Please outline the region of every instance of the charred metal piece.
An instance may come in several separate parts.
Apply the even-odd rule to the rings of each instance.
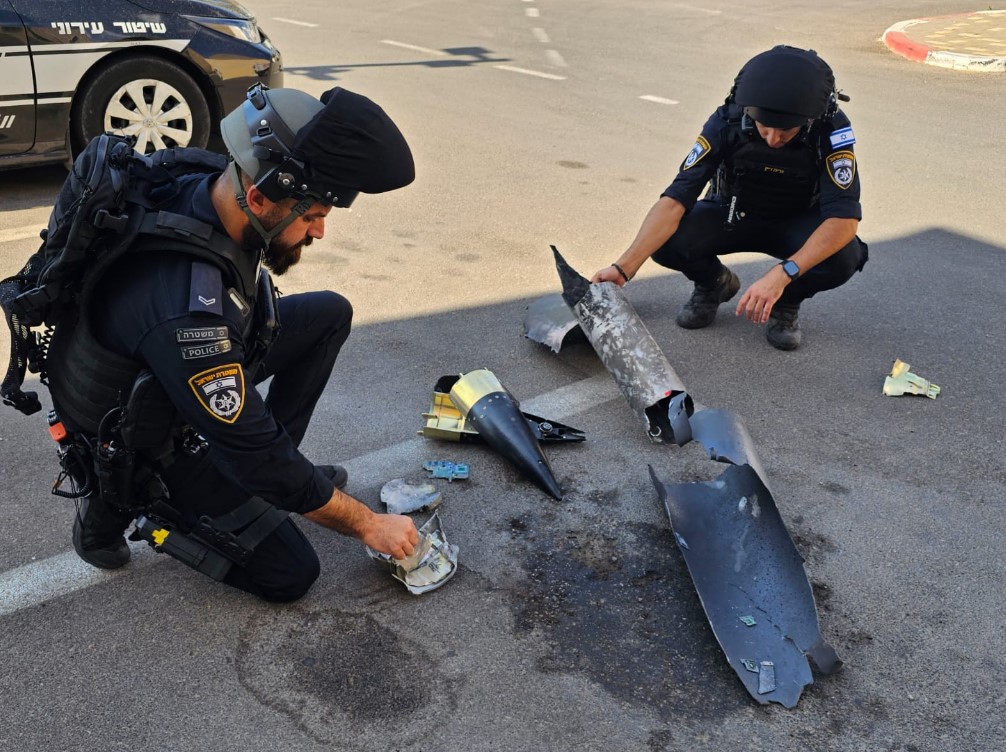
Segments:
[[[668,514],[677,541],[715,635],[728,660],[752,697],[761,703],[776,702],[790,708],[796,705],[804,687],[813,682],[808,656],[824,675],[833,672],[842,662],[821,636],[812,589],[803,567],[803,561],[790,536],[767,487],[751,464],[730,465],[715,481],[665,485],[650,467],[651,479]]]
[[[525,337],[548,346],[557,354],[563,345],[578,340],[587,341],[579,321],[561,294],[556,293],[541,298],[529,304],[524,321]]]
[[[440,378],[434,388],[430,411],[422,415],[428,423],[418,432],[425,437],[466,443],[471,442],[484,442],[485,440],[450,398],[450,391],[461,377],[448,375]],[[551,443],[580,442],[586,439],[585,433],[580,430],[552,420],[525,412],[520,413],[527,422],[530,429],[540,443]]]
[[[473,431],[493,449],[512,463],[528,478],[556,499],[562,499],[562,492],[528,419],[519,411],[519,403],[490,370],[478,369],[456,377],[445,376],[438,381],[434,394],[434,410],[424,415],[428,421],[421,434],[435,438],[461,438]],[[541,418],[536,418],[540,428]],[[456,417],[451,412],[452,407]]]
[[[895,359],[890,375],[885,380],[882,393],[886,396],[900,396],[906,394],[916,394],[926,396],[932,399],[936,399],[942,389],[930,381],[908,371],[912,367],[899,359]]]
[[[731,464],[715,481],[664,485],[650,467],[651,477],[666,511],[711,627],[731,665],[752,697],[761,703],[777,702],[791,708],[797,704],[803,688],[813,682],[808,657],[827,675],[842,663],[821,635],[813,593],[799,554],[776,507],[751,439],[741,421],[731,412],[708,409],[695,410],[692,399],[618,286],[609,282],[591,284],[568,265],[555,246],[551,246],[563,289],[562,297],[653,441],[684,445],[694,438],[702,443],[711,459]],[[524,327],[557,352],[567,327],[561,310],[544,302],[531,307]],[[539,316],[551,316],[546,325],[532,318],[532,308]]]
[[[522,414],[527,421],[530,428],[539,443],[575,443],[585,441],[586,437],[584,431],[523,411]]]
[[[647,329],[618,286],[608,282],[593,285],[569,266],[555,246],[551,246],[563,289],[562,297],[576,316],[585,334],[646,430],[648,437],[655,442],[671,442],[682,445],[692,438],[686,420],[693,412],[694,408],[682,382]]]
[[[391,572],[392,576],[402,582],[411,593],[418,595],[440,587],[455,574],[457,567],[458,546],[447,542],[438,511],[435,511],[428,521],[418,530],[419,540],[414,552],[404,559],[396,559],[367,547],[367,552],[372,558]]]

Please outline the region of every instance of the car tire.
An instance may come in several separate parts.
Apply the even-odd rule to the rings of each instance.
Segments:
[[[143,56],[120,59],[103,69],[78,92],[71,125],[71,138],[75,151],[79,151],[96,136],[108,131],[135,136],[137,140],[136,148],[139,153],[149,153],[159,148],[188,146],[206,148],[211,131],[209,107],[198,85],[180,66],[160,58]]]

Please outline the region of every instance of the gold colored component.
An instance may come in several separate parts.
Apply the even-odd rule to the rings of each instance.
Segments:
[[[891,373],[885,380],[883,394],[887,396],[900,396],[906,394],[915,394],[927,396],[931,399],[936,399],[942,389],[928,380],[909,372],[910,364],[904,362],[899,359],[895,359]]]
[[[466,426],[467,421],[451,400],[449,394],[434,391],[430,412],[422,413],[427,422],[425,427],[418,432],[428,438],[453,441],[460,441],[463,434],[477,435],[477,431]]]
[[[461,376],[451,389],[450,396],[452,401],[460,410],[462,414],[467,415],[473,406],[482,398],[493,393],[506,391],[496,376],[490,371],[486,369],[477,369]]]
[[[488,394],[506,391],[496,376],[490,370],[480,369],[462,375],[453,386],[450,393],[434,392],[430,411],[422,414],[428,423],[418,433],[428,438],[455,441],[461,441],[463,435],[478,436],[477,430],[468,426],[467,416],[473,405]]]

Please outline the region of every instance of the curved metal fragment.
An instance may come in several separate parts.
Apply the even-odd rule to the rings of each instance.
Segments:
[[[736,414],[725,410],[706,408],[696,412],[691,416],[690,423],[693,437],[705,447],[710,459],[737,465],[750,465],[755,471],[764,485],[768,488],[767,476],[755,452],[753,443],[743,423]]]
[[[520,411],[518,402],[490,370],[479,369],[462,375],[454,384],[449,393],[450,399],[465,419],[495,451],[510,461],[527,477],[542,489],[557,499],[562,499],[562,492],[549,464],[527,420]]]
[[[367,553],[377,562],[389,570],[394,578],[402,582],[411,593],[419,595],[442,586],[455,574],[457,567],[458,547],[448,542],[444,533],[438,510],[418,529],[419,541],[412,554],[404,559],[395,559],[390,556],[366,547]]]
[[[683,384],[654,339],[619,287],[609,282],[591,284],[567,264],[556,247],[552,246],[557,268],[563,288],[563,299],[570,305],[587,337],[646,430],[650,439],[655,442],[687,443],[692,435],[681,435],[680,411],[683,406],[686,415],[691,415],[693,407]],[[678,433],[670,418],[672,400],[683,394],[674,409]]]
[[[746,465],[731,465],[716,480],[703,483],[664,484],[650,466],[651,479],[667,511],[676,538],[712,629],[728,660],[749,693],[758,703],[777,702],[789,708],[796,706],[804,687],[813,682],[808,655],[823,673],[832,673],[842,662],[821,636],[813,593],[800,556],[782,520],[771,494],[753,467]]]
[[[549,346],[553,352],[558,353],[563,345],[578,339],[586,339],[575,315],[560,294],[556,293],[543,297],[529,304],[523,324],[526,338]]]

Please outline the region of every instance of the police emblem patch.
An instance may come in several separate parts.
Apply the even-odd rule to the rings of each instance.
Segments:
[[[855,179],[856,164],[853,152],[843,150],[828,156],[826,161],[829,175],[835,184],[843,190],[849,188]]]
[[[238,364],[229,364],[206,370],[190,378],[188,382],[199,401],[208,412],[216,418],[228,424],[234,423],[239,416],[243,405],[245,388],[243,368]]]
[[[700,135],[683,162],[681,169],[686,170],[692,167],[704,157],[710,151],[711,147],[709,143],[704,137]]]

